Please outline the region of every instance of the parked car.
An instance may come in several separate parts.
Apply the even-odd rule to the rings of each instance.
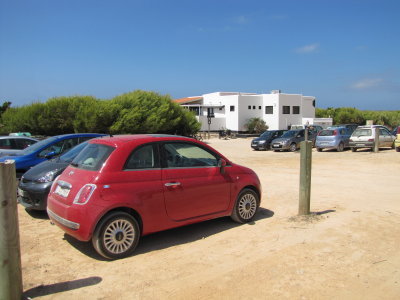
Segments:
[[[343,127],[347,128],[349,131],[350,136],[359,125],[357,124],[340,124],[338,125],[329,126],[328,129],[333,129]]]
[[[7,155],[15,153],[28,147],[33,144],[37,143],[39,141],[36,139],[28,137],[16,136],[1,136],[0,139],[0,151],[3,155]]]
[[[394,148],[394,142],[395,138],[387,128],[383,126],[379,125],[369,125],[365,126],[359,126],[352,134],[349,141],[349,145],[354,153],[357,149],[362,148],[374,148],[375,140],[375,131],[379,129],[379,148],[385,147],[389,147]]]
[[[58,157],[44,161],[33,167],[23,174],[19,182],[17,197],[19,203],[29,209],[38,210],[46,210],[47,204],[47,197],[51,186],[55,178],[62,173],[65,169],[86,145],[89,142],[84,142],[79,144]]]
[[[0,158],[0,162],[4,162],[6,160],[14,160],[15,162],[17,177],[19,177],[29,169],[41,162],[52,158],[61,154],[78,144],[92,138],[101,136],[105,134],[87,133],[80,133],[76,134],[67,134],[50,137],[40,141],[23,150],[16,150],[17,152]]]
[[[396,135],[395,146],[396,152],[400,152],[400,126],[398,126],[397,129]]]
[[[281,135],[287,131],[285,130],[267,130],[257,138],[253,139],[251,143],[251,147],[255,150],[265,150],[270,149],[271,141],[281,136],[283,136]]]
[[[9,136],[22,136],[31,137],[31,133],[29,132],[17,132],[15,133],[9,133]]]
[[[290,128],[292,130],[296,130],[309,128],[309,130],[313,130],[318,132],[324,129],[323,128],[323,127],[319,125],[291,125]]]
[[[55,181],[49,193],[47,211],[50,219],[68,234],[82,241],[92,241],[95,250],[104,257],[111,259],[122,258],[131,254],[136,247],[141,236],[171,228],[229,215],[236,222],[243,223],[251,221],[256,214],[260,204],[261,190],[260,182],[255,172],[248,168],[237,165],[209,146],[204,143],[190,138],[164,135],[127,135],[92,139],[89,143]]]
[[[280,138],[274,139],[271,143],[271,149],[276,152],[276,151],[289,150],[293,152],[300,148],[300,142],[305,140],[305,131],[306,130],[303,129],[299,130],[290,130],[284,133]],[[315,138],[317,134],[318,133],[314,130],[310,130],[308,136],[308,140],[313,141],[313,145],[315,142]]]
[[[339,152],[343,151],[344,149],[349,147],[349,140],[350,136],[349,129],[342,127],[331,127],[331,129],[325,129],[319,132],[316,138],[315,146],[318,152],[320,152],[324,149],[335,149]]]

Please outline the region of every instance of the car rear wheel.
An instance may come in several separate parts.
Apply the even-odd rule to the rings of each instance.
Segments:
[[[351,149],[352,152],[356,152],[357,150],[357,148],[353,147]]]
[[[396,152],[400,152],[400,147],[396,147]]]
[[[259,197],[256,192],[248,188],[244,188],[239,194],[232,212],[231,217],[235,222],[242,223],[246,223],[251,221],[254,217],[257,212],[259,205],[260,201]]]
[[[289,149],[291,152],[295,152],[297,149],[296,143],[292,143],[289,148]]]
[[[344,149],[344,145],[341,141],[341,144],[340,142],[337,148],[337,151],[340,152],[342,152]]]
[[[316,150],[319,152],[322,152],[322,148],[318,148],[317,146]]]
[[[96,251],[102,256],[109,259],[120,259],[129,256],[135,249],[139,241],[140,235],[139,225],[135,218],[127,213],[118,211],[105,216],[99,223],[92,237],[92,243]]]

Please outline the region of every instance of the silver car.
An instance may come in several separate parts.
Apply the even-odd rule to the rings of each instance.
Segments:
[[[394,148],[394,144],[395,138],[391,133],[385,126],[377,125],[369,125],[365,126],[359,126],[352,134],[350,138],[349,145],[354,153],[357,149],[362,148],[373,148],[375,143],[375,134],[376,130],[379,130],[379,148],[386,147]]]

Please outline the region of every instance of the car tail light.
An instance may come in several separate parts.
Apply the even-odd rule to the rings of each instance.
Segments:
[[[338,131],[336,130],[334,130],[333,135],[334,136],[338,135]]]
[[[373,137],[372,139],[368,139],[368,142],[374,142],[374,141]]]
[[[83,186],[77,194],[73,202],[75,204],[83,205],[87,203],[96,188],[96,185],[94,184],[87,184]]]
[[[400,125],[397,129],[397,134],[400,134]]]

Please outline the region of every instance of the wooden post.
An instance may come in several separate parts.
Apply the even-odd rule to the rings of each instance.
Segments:
[[[375,128],[374,146],[374,152],[377,153],[379,152],[379,128]]]
[[[19,228],[16,195],[16,173],[14,161],[10,160],[0,163],[0,300],[7,299],[21,299],[23,290],[22,281],[21,259],[19,235]]]
[[[300,144],[300,177],[299,200],[299,208],[298,215],[306,215],[310,214],[310,206],[311,184],[311,177],[312,145],[312,141],[302,141]]]

